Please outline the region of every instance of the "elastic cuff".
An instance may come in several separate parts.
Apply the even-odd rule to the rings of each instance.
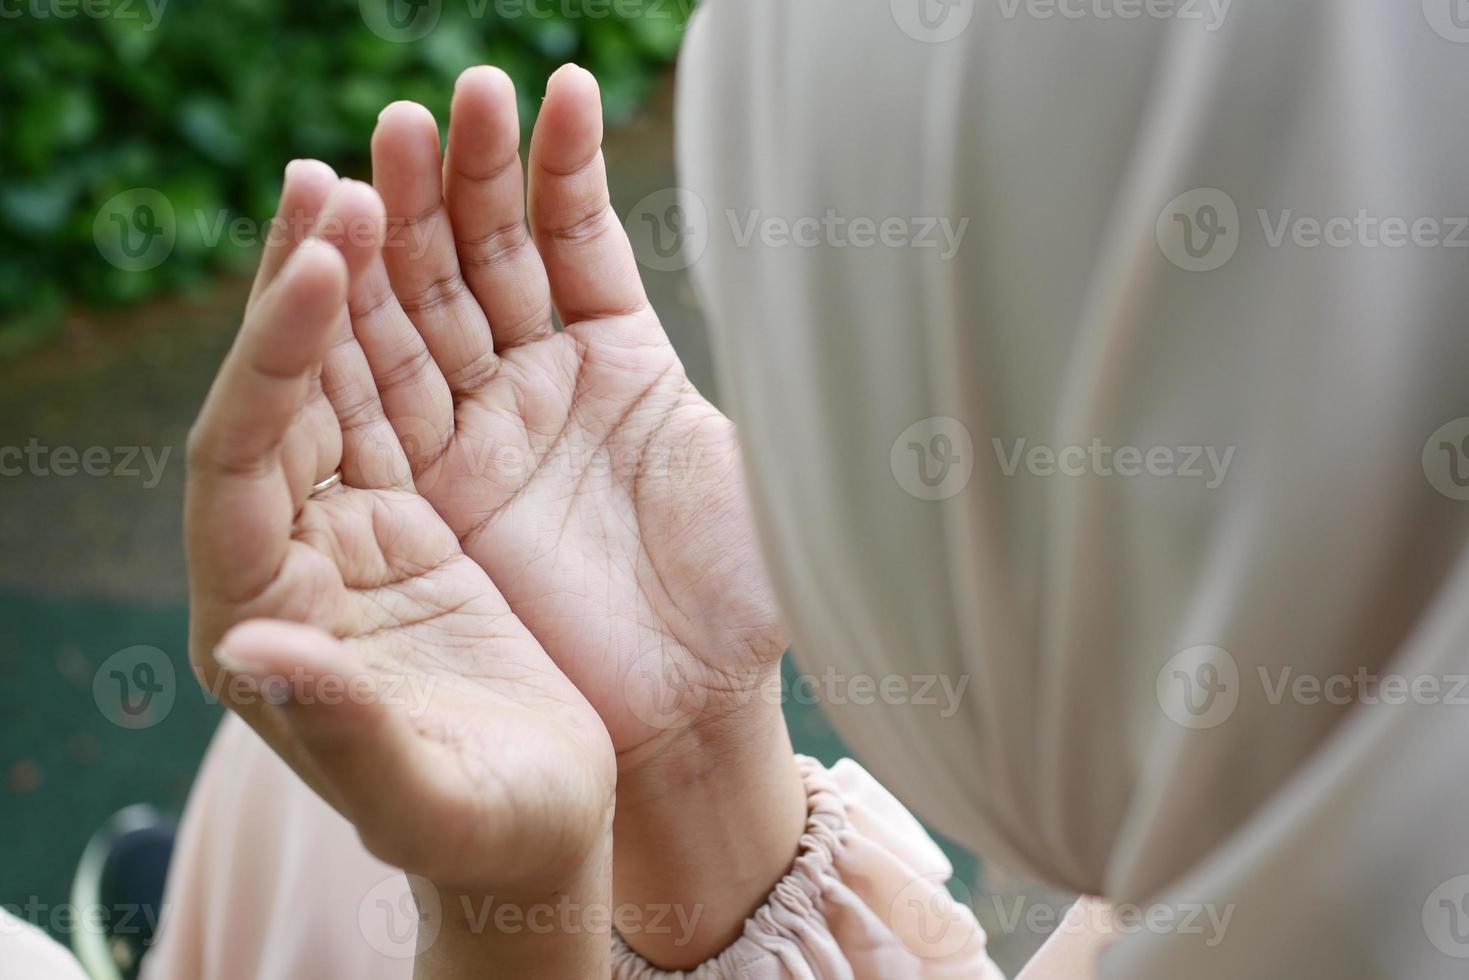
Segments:
[[[674,972],[657,969],[632,950],[621,935],[613,931],[612,980],[675,980],[679,978],[710,979],[749,976],[749,964],[770,958],[772,941],[789,940],[800,944],[801,938],[813,933],[827,934],[822,905],[823,888],[837,873],[835,869],[849,821],[846,807],[832,774],[814,758],[797,755],[796,761],[807,796],[808,816],[792,868],[775,885],[765,903],[746,921],[741,937],[716,956],[690,971]]]

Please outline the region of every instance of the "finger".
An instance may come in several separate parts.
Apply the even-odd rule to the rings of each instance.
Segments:
[[[493,376],[498,364],[489,327],[480,305],[462,277],[451,224],[443,199],[438,128],[428,109],[414,103],[397,102],[382,111],[372,142],[374,182],[388,210],[388,239],[383,250],[386,268],[399,304],[422,335],[445,380],[456,395],[474,394]]]
[[[210,594],[227,598],[253,595],[277,570],[288,544],[292,517],[306,490],[292,485],[282,461],[289,437],[337,322],[347,290],[348,265],[342,254],[325,241],[308,241],[298,247],[249,313],[211,388],[189,439],[189,472],[186,507],[191,573]],[[313,472],[318,466],[310,439],[298,449]]]
[[[355,283],[348,296],[352,330],[369,366],[383,410],[391,424],[413,475],[423,473],[444,455],[454,434],[454,398],[419,332],[398,303],[380,254]]]
[[[317,787],[366,835],[398,836],[417,819],[411,810],[424,799],[425,777],[419,770],[417,740],[404,711],[385,702],[385,682],[398,683],[396,678],[382,678],[336,637],[313,626],[274,620],[252,620],[233,627],[221,640],[214,657],[220,666],[246,683],[221,687],[235,693],[236,709],[271,738],[287,740],[285,755],[294,762],[304,757],[308,776],[325,784]]]
[[[338,247],[316,236],[298,246],[276,279],[263,293],[256,309],[251,310],[208,395],[197,428],[197,448],[207,469],[250,470],[269,460],[307,396],[310,380],[320,366],[346,300],[347,288],[379,250],[370,233],[364,237],[348,228]]]
[[[398,435],[386,416],[366,358],[352,331],[350,319],[344,314],[324,363],[322,378],[323,391],[333,410],[342,435],[341,472],[343,483],[349,487],[380,489],[411,489],[413,476]]]
[[[323,207],[339,182],[335,172],[326,164],[313,160],[296,160],[287,165],[278,210],[268,227],[260,264],[247,306],[247,312],[274,279],[284,264],[316,225]],[[300,422],[287,436],[287,449],[282,455],[289,485],[311,484],[330,475],[341,455],[340,432],[333,413],[321,392],[318,367],[308,388],[307,401],[301,412]]]
[[[328,478],[339,469],[342,456],[341,430],[334,410],[322,389],[322,366],[317,365],[308,384],[306,402],[285,436],[280,458],[292,500],[299,501],[306,499],[306,489]]]
[[[546,271],[526,224],[524,175],[519,152],[520,139],[519,118],[513,82],[502,70],[482,65],[461,73],[454,94],[444,174],[444,194],[457,245],[459,264],[470,287],[489,320],[495,346],[500,351],[548,337],[553,333],[551,297]]]
[[[347,306],[343,305],[330,347],[323,362],[321,380],[323,392],[341,432],[341,471],[344,483],[351,487],[404,489],[411,485],[411,476],[398,439],[385,415],[368,361],[354,334]],[[322,211],[313,234],[338,247],[351,265],[364,269],[352,290],[378,265],[385,231],[385,216],[382,202],[370,185],[355,181],[341,181]]]
[[[531,142],[529,189],[531,226],[550,279],[554,304],[566,325],[641,312],[648,306],[631,245],[610,204],[601,145],[603,128],[599,88],[590,72],[568,64],[552,75]]]
[[[301,159],[291,161],[285,168],[281,195],[276,214],[271,220],[249,302],[254,303],[261,292],[272,282],[284,263],[311,231],[324,204],[338,182],[337,176],[330,166],[318,160]]]
[[[229,352],[208,395],[195,430],[193,447],[208,470],[231,471],[253,470],[273,461],[272,455],[305,400],[309,380],[320,363],[346,295],[349,270],[344,255],[325,241],[309,240],[298,247],[254,310],[250,311],[233,348]]]

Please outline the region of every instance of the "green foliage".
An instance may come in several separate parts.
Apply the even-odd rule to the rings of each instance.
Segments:
[[[516,80],[523,120],[530,122],[550,71],[565,61],[576,61],[599,75],[609,119],[625,117],[641,103],[657,71],[674,57],[691,0],[0,0],[0,325],[0,354],[23,344],[69,303],[107,306],[194,284],[217,268],[248,268],[254,253],[233,237],[200,233],[241,216],[260,222],[273,211],[283,164],[294,157],[321,157],[345,173],[366,176],[368,140],[378,111],[393,98],[420,100],[445,122],[453,83],[460,70],[477,63],[498,64]],[[149,269],[121,268],[105,259],[94,227],[105,227],[107,201],[136,187],[158,190],[177,216],[177,239],[165,260]],[[424,32],[394,33],[404,23],[433,26]]]

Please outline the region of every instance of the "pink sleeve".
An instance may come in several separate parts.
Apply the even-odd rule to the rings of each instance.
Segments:
[[[142,980],[259,980],[263,978],[350,977],[354,980],[411,980],[416,924],[404,875],[370,856],[352,826],[316,795],[238,718],[229,714],[221,724],[204,759],[189,798],[172,861],[156,945],[143,961]]]
[[[704,980],[812,980],[819,978],[911,978],[923,980],[1004,980],[986,952],[986,936],[968,907],[951,900],[944,884],[952,875],[952,865],[919,824],[895,798],[854,761],[844,760],[827,770],[810,758],[799,759],[809,798],[809,817],[796,862],[765,903],[747,922],[742,937],[714,959],[685,974],[660,971],[638,957],[620,937],[615,937],[613,980],[664,980],[680,976]]]
[[[0,907],[0,980],[86,980],[86,975],[71,954],[35,927],[19,919]]]
[[[411,980],[415,946],[433,937],[414,934],[420,925],[403,875],[368,854],[350,824],[320,799],[243,723],[231,715],[223,722],[202,765],[181,826],[157,945],[144,961],[143,980],[254,980],[265,977],[349,976],[357,980]],[[950,863],[907,810],[857,763],[844,759],[829,770],[805,757],[800,762],[808,792],[809,817],[796,862],[730,948],[686,976],[708,980],[864,980],[1004,980],[986,953],[986,936],[968,908],[951,900],[944,885],[953,872]],[[1096,955],[1094,939],[1062,929],[1021,976],[1026,980],[1086,980]],[[615,935],[614,978],[620,980],[674,977],[643,962]]]

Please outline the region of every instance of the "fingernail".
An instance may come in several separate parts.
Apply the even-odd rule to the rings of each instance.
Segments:
[[[234,673],[249,675],[258,675],[266,672],[266,660],[259,655],[241,651],[228,649],[222,645],[215,648],[213,656],[217,664]]]
[[[378,122],[382,121],[383,117],[391,111],[404,112],[404,111],[419,112],[432,116],[431,111],[421,104],[410,100],[398,100],[388,104],[378,113]]]

